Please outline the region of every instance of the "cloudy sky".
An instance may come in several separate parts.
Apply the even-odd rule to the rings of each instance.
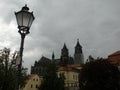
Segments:
[[[16,20],[14,13],[16,10],[16,12],[20,10],[26,3],[30,9],[33,13],[35,17],[35,19],[30,30],[30,34],[26,36],[25,41],[24,50],[24,54],[23,58],[24,62],[23,65],[28,68],[30,68],[30,66],[34,64],[34,61],[40,59],[42,55],[51,58],[52,53],[54,50],[56,58],[60,58],[61,49],[62,47],[65,42],[69,50],[69,53],[72,57],[74,53],[74,47],[76,44],[78,38],[80,40],[79,41],[83,48],[83,51],[85,59],[90,55],[94,57],[105,57],[105,58],[110,54],[116,51],[120,50],[120,0],[0,0],[0,38],[0,49],[5,48],[3,47],[11,48],[12,51],[19,50],[21,37],[20,36],[18,32]]]

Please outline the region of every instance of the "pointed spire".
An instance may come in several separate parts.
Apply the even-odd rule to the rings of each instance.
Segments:
[[[68,50],[66,44],[64,43],[63,49]]]
[[[79,39],[77,39],[77,42],[76,47],[78,47],[82,48],[82,47],[79,42]]]
[[[75,53],[82,53],[82,47],[79,42],[79,39],[77,39],[77,43],[75,47]]]
[[[62,49],[61,50],[61,56],[63,57],[64,56],[68,56],[69,54],[68,48],[67,47],[65,43],[64,44],[64,45]]]
[[[52,60],[56,59],[55,58],[54,52],[53,50],[52,56]]]

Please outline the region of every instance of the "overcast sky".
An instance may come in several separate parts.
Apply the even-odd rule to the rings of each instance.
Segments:
[[[32,10],[35,17],[35,19],[30,29],[30,34],[26,36],[25,40],[24,49],[24,53],[23,57],[24,63],[23,63],[25,67],[30,68],[30,66],[34,64],[34,61],[40,59],[42,55],[51,58],[52,52],[54,51],[56,58],[60,58],[61,50],[65,42],[69,50],[69,53],[72,57],[74,53],[74,48],[78,39],[83,48],[83,51],[85,59],[90,55],[94,57],[103,57],[105,58],[110,54],[116,51],[120,50],[120,0],[0,0],[0,49],[5,48],[3,47],[11,48],[12,51],[19,50],[21,37],[20,36],[18,32],[16,20],[14,13],[16,10],[16,12],[20,10],[26,3],[29,8],[31,12]]]

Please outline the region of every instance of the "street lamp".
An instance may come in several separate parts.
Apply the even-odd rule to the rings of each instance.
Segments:
[[[21,74],[22,62],[23,51],[24,43],[25,36],[30,33],[29,31],[33,21],[35,19],[33,13],[34,12],[29,12],[29,9],[26,4],[23,8],[22,6],[22,9],[20,11],[16,12],[15,13],[17,21],[19,31],[18,29],[19,34],[20,32],[21,38],[20,53],[20,63],[18,65],[17,75],[16,82],[15,90],[19,90],[20,78]]]

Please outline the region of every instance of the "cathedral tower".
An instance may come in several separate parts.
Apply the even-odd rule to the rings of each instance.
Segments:
[[[82,51],[82,47],[79,42],[79,40],[78,38],[77,43],[75,47],[74,60],[75,65],[76,64],[80,64],[84,63],[83,55]]]
[[[61,65],[65,66],[66,65],[68,64],[69,57],[69,53],[65,43],[64,44],[64,45],[62,49],[61,50]]]

